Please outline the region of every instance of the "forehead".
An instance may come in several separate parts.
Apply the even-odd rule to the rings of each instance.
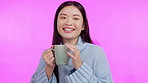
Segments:
[[[70,15],[77,14],[79,14],[81,17],[81,13],[77,7],[73,6],[67,6],[63,8],[59,13],[60,15],[62,13]]]

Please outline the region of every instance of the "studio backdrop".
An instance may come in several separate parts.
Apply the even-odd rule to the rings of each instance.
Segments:
[[[104,49],[109,62],[114,82],[115,83],[144,83],[148,82],[148,34],[148,0],[75,0],[84,5],[87,13],[90,29],[91,37],[96,44],[101,46]],[[55,12],[58,6],[63,2],[68,0],[0,0],[0,83],[29,83],[32,75],[36,70],[40,59],[44,50],[50,47],[51,45],[53,30],[53,24]]]

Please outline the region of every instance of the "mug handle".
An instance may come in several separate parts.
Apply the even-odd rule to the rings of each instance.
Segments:
[[[50,48],[50,49],[52,52],[55,58],[55,52],[54,54],[55,50],[54,48]],[[53,64],[56,64],[56,60],[55,61],[54,59]]]
[[[54,48],[51,48],[48,50],[55,51]]]

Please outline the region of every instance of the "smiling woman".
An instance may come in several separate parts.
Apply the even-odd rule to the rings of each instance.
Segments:
[[[53,40],[51,48],[46,50],[45,51],[42,55],[42,57],[40,61],[40,63],[36,71],[32,77],[31,82],[34,83],[113,83],[109,65],[105,54],[102,48],[96,45],[94,45],[90,37],[89,33],[89,29],[88,22],[85,10],[81,4],[77,2],[73,1],[69,1],[62,3],[57,10],[55,15],[54,24],[54,29]],[[62,44],[70,51],[67,52],[67,56],[70,56],[69,60],[68,65],[58,65],[54,63],[56,58],[53,56],[57,55],[50,50],[54,48],[54,45],[58,45]]]
[[[62,37],[63,43],[70,40],[72,41],[76,41],[72,43],[74,44],[72,45],[75,45],[77,41],[78,37],[81,32],[81,30],[84,30],[83,19],[81,12],[74,6],[66,6],[68,7],[64,7],[59,13],[57,23],[57,28],[59,33]]]

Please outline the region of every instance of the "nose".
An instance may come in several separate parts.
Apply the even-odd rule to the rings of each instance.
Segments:
[[[70,18],[68,19],[67,20],[65,23],[66,26],[72,26],[72,20]]]

